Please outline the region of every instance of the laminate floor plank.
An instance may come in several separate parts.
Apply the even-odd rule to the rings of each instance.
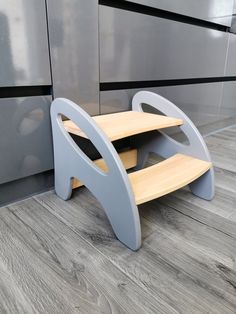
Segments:
[[[216,214],[225,218],[229,217],[235,212],[236,208],[236,198],[234,194],[230,191],[216,187],[215,196],[212,201],[207,201],[197,197],[193,197],[192,193],[190,191],[186,190],[180,190],[168,195],[165,200],[169,201],[168,200],[174,197],[178,198],[182,201],[190,204],[190,206],[195,206],[199,207],[203,210],[211,213]],[[183,203],[182,202],[177,205],[178,206]]]
[[[231,171],[228,171],[224,169],[215,167],[214,169],[215,171],[215,179],[216,187],[218,187],[222,189],[222,190],[226,190],[230,192],[231,192],[231,198],[232,196],[236,198],[236,194],[235,196],[236,190],[236,173]]]
[[[209,226],[226,234],[236,239],[236,227],[235,222],[230,220],[230,215],[227,215],[227,218],[219,214],[218,208],[215,213],[212,209],[211,211],[207,209],[207,204],[202,208],[200,204],[196,202],[195,197],[188,191],[183,190],[172,194],[159,199],[158,201],[160,204],[167,205],[173,209],[178,211],[185,215],[190,217],[195,220],[196,220],[205,225]],[[187,201],[183,195],[187,195],[186,199],[190,195],[191,194],[191,196]],[[194,204],[193,198],[195,202]],[[222,215],[222,210],[221,213]]]
[[[3,277],[1,275],[1,288],[0,286],[1,296],[0,303],[4,313],[44,313],[50,309],[51,313],[63,312],[76,313],[76,311],[70,303],[66,302],[67,298],[79,300],[78,291],[72,291],[69,287],[64,278],[60,278],[50,265],[50,258],[47,265],[43,262],[41,256],[48,254],[43,248],[44,243],[39,243],[35,235],[27,231],[22,239],[21,233],[26,227],[14,215],[10,213],[8,209],[2,208],[0,218],[0,236],[1,242],[0,261]],[[84,310],[88,309],[88,304],[86,301],[86,293],[84,293],[83,306]]]
[[[216,167],[224,169],[229,171],[236,172],[236,157],[235,159],[236,153],[236,127],[231,127],[233,128],[228,129],[205,138],[205,140],[210,151],[212,159],[213,162]]]
[[[135,253],[126,248],[114,238],[112,234],[107,235],[107,230],[109,230],[109,223],[103,216],[104,214],[102,209],[95,199],[86,190],[75,192],[72,199],[68,201],[69,205],[62,209],[63,201],[51,193],[41,197],[37,196],[38,201],[44,203],[44,205],[60,219],[70,226],[76,233],[80,234],[84,237],[128,276],[143,288],[147,288],[154,298],[157,296],[161,298],[181,313],[235,313],[236,307],[236,298],[235,291],[231,284],[224,280],[219,275],[215,279],[218,264],[221,268],[232,266],[231,250],[234,245],[233,239],[219,232],[224,241],[230,242],[228,251],[223,254],[217,253],[205,257],[204,248],[206,253],[208,249],[203,240],[201,249],[196,245],[185,244],[182,255],[191,262],[192,272],[196,275],[192,276],[190,270],[188,274],[184,269],[186,264],[181,265],[180,261],[176,266],[174,263],[175,256],[169,253],[175,247],[176,243],[172,241],[171,246],[167,245],[167,239],[169,235],[166,229],[166,225],[167,221],[142,218],[142,226],[146,229],[151,221],[151,228],[152,232],[144,239],[142,249]],[[212,240],[209,245],[215,243],[214,236],[217,236],[214,229],[208,227],[207,237],[211,236]],[[204,270],[209,276],[203,276],[202,279],[197,279],[197,273]],[[207,227],[197,222],[196,231],[200,226],[200,231],[196,234],[196,238],[200,234],[201,228]],[[188,257],[192,249],[195,250],[195,255]],[[234,281],[233,269],[229,268],[232,276]],[[229,294],[225,298],[221,297],[223,293]],[[95,227],[96,230],[90,226],[99,226],[99,230]],[[147,206],[153,205],[153,203],[147,203]],[[158,207],[156,204],[155,208],[158,213]],[[153,231],[154,225],[156,226],[156,231]],[[223,291],[227,286],[227,293]],[[88,213],[84,221],[86,211]],[[185,217],[182,213],[178,215]],[[162,239],[158,242],[156,238]],[[214,309],[211,304],[215,304]],[[144,231],[145,235],[149,232]],[[184,243],[183,238],[180,242]],[[180,259],[183,263],[184,258]],[[69,218],[71,214],[73,218]]]
[[[180,242],[178,245],[182,246],[189,245],[194,248],[192,253],[195,254],[195,251],[199,251],[199,255],[204,254],[203,259],[212,258],[216,260],[220,263],[224,263],[228,267],[236,271],[236,262],[234,258],[236,255],[235,239],[230,236],[225,234],[220,231],[198,222],[190,217],[182,214],[181,212],[174,210],[165,204],[161,204],[156,201],[140,206],[140,214],[149,221],[156,222],[157,230],[162,232],[167,235]]]
[[[37,201],[31,199],[9,206],[10,213],[6,216],[14,220],[10,224],[17,230],[17,238],[22,240],[21,248],[26,244],[28,248],[34,255],[33,267],[37,268],[28,272],[29,279],[38,268],[42,270],[38,275],[40,280],[46,280],[45,285],[48,289],[47,297],[50,299],[54,291],[54,299],[61,302],[66,309],[60,308],[54,310],[51,303],[46,304],[43,313],[108,313],[177,313],[174,309],[161,300],[154,299],[145,291],[136,284],[86,241],[73,231],[65,224],[59,220]],[[40,296],[45,297],[45,292],[37,290],[37,286],[33,287],[29,283],[28,288]],[[33,313],[41,312],[37,307]],[[32,242],[32,238],[36,240],[36,244]],[[21,265],[20,260],[17,265]]]

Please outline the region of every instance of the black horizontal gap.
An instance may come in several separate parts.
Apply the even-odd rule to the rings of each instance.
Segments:
[[[156,8],[123,0],[99,0],[99,4],[115,8],[124,9],[122,10],[130,11],[157,17],[162,18],[173,20],[179,22],[190,24],[203,27],[225,32],[229,30],[230,29],[226,26],[222,25],[211,22],[188,16]]]
[[[8,98],[21,97],[38,96],[51,95],[52,91],[50,90],[52,89],[50,85],[44,85],[42,86],[18,86],[4,87],[0,87],[0,98]]]
[[[165,86],[187,85],[191,84],[212,83],[219,82],[236,81],[236,76],[232,76],[228,77],[218,77],[200,78],[178,79],[165,80],[133,81],[111,82],[101,82],[100,85],[100,91],[119,90],[127,89],[146,88]]]

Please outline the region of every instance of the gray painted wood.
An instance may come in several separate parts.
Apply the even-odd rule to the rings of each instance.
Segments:
[[[72,199],[66,202],[57,197],[53,192],[48,192],[0,209],[0,313],[148,313],[236,313],[236,193],[236,171],[234,157],[236,138],[236,127],[208,137],[208,144],[213,153],[213,161],[217,152],[216,185],[216,197],[211,203],[194,197],[186,188],[159,199],[139,206],[141,218],[143,247],[137,252],[130,251],[116,239],[102,207],[85,187],[74,191]]]

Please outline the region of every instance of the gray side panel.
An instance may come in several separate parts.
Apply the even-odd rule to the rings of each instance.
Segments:
[[[49,114],[51,100],[50,96],[45,97],[39,96],[36,97],[0,99],[0,109],[1,113],[0,118],[0,148],[1,152],[0,157],[0,183],[7,182],[45,171],[53,168],[51,129]]]
[[[225,75],[228,76],[236,76],[236,34],[230,34],[229,41],[229,45],[227,58],[227,62]]]
[[[159,1],[153,0],[128,0],[131,2],[137,3],[157,8],[189,16],[228,26],[231,26],[231,21],[233,5],[234,0],[173,0],[157,0]]]
[[[141,232],[139,215],[131,185],[123,165],[114,147],[100,127],[94,121],[80,106],[66,99],[57,99],[52,103],[51,110],[51,116],[53,139],[55,174],[55,191],[62,199],[67,200],[71,197],[72,189],[72,178],[78,178],[91,192],[99,201],[106,213],[114,231],[119,240],[133,250],[137,250],[141,244]],[[103,158],[108,168],[107,172],[102,170],[94,164],[90,158],[76,145],[63,126],[62,121],[62,115],[66,116],[82,129],[99,152]]]
[[[47,36],[46,15],[45,0],[13,0],[11,1],[0,1],[0,28],[1,32],[0,43],[0,86],[13,86],[46,85],[50,85],[51,83],[49,60],[48,40]]]
[[[153,80],[222,76],[224,73],[225,62],[227,47],[228,34],[223,32],[173,21],[137,13],[104,6],[100,6],[100,54],[101,58],[100,71],[100,80],[103,82]]]
[[[213,83],[209,84],[200,84],[176,86],[150,88],[140,89],[151,91],[159,94],[165,97],[172,102],[173,102],[182,110],[186,113],[197,126],[201,126],[218,120],[219,107],[222,89],[222,83]],[[131,100],[135,93],[139,91],[138,89],[133,89],[131,90],[103,91],[100,96],[101,102],[101,113],[103,114],[113,112],[128,110],[131,108]]]
[[[234,123],[236,123],[235,118],[236,120],[236,81],[232,82],[226,82],[224,83],[222,100],[221,104],[220,113],[220,118],[223,119],[234,119]]]
[[[51,55],[53,85],[55,98],[60,97],[64,97],[74,101],[84,108],[88,112],[93,115],[99,114],[99,81],[98,46],[98,5],[97,0],[83,1],[85,0],[73,0],[69,1],[63,0],[47,0],[48,10],[50,47]]]

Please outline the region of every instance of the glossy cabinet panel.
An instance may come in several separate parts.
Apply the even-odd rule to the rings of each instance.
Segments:
[[[221,119],[223,119],[236,118],[236,81],[232,82],[225,82],[223,86],[223,93],[221,106],[220,111],[220,115]]]
[[[227,33],[205,28],[137,13],[104,6],[100,6],[100,73],[100,80],[104,82],[127,81],[158,80],[171,79],[211,77],[216,76],[223,76],[227,49],[228,37]]]
[[[149,6],[188,16],[224,25],[229,26],[231,25],[231,20],[234,0],[174,0],[128,0],[132,2]]]
[[[64,0],[47,0],[49,25],[49,34],[51,57],[53,85],[54,97],[65,97],[79,104],[88,112],[92,115],[98,114],[99,110],[99,71],[98,48],[98,4],[97,0],[72,0],[68,1]]]
[[[47,34],[46,13],[45,0],[4,0],[0,2],[0,28],[1,32],[0,41],[0,87],[13,86],[46,85],[50,85],[51,83],[49,59],[48,40]]]
[[[130,110],[131,106],[131,101],[134,94],[140,90],[138,89],[129,89],[125,90],[119,90],[101,91],[100,94],[100,102],[101,114],[113,113],[118,112]],[[145,90],[150,90],[146,88],[145,88]]]
[[[227,62],[226,67],[225,76],[236,76],[236,34],[230,34],[229,41],[228,51],[227,58]]]
[[[0,99],[0,109],[1,113],[0,118],[0,153],[0,183],[8,182],[48,170],[53,168],[52,140],[51,135],[51,128],[49,111],[51,102],[51,96],[37,96],[39,97],[14,98]]]
[[[201,126],[218,120],[218,116],[222,89],[222,83],[213,83],[209,84],[199,84],[176,86],[149,88],[142,89],[155,92],[165,97],[176,104],[180,108],[192,119],[197,126]],[[138,89],[131,89],[133,90],[107,91],[101,92],[101,112],[104,114],[113,112],[129,110],[131,105],[131,100],[135,93],[139,91]]]
[[[234,6],[232,20],[231,28],[230,30],[231,32],[236,34],[236,0],[234,0]]]

